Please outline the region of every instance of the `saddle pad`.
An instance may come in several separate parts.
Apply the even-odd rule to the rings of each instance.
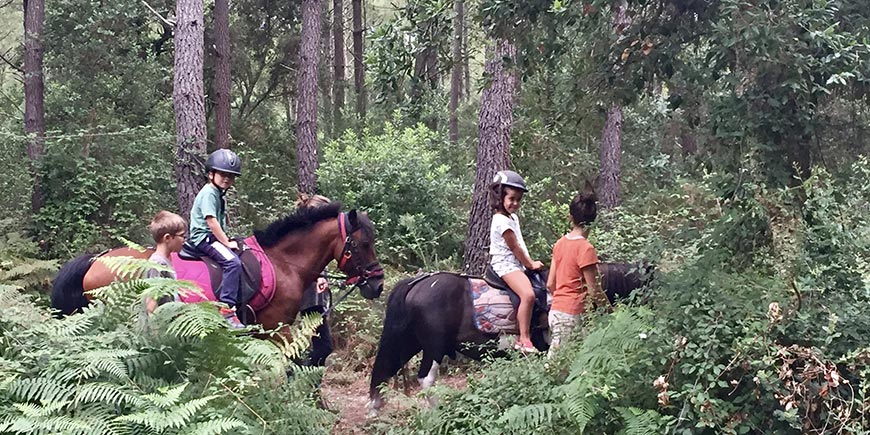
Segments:
[[[518,327],[515,310],[511,302],[508,291],[490,287],[483,279],[469,279],[474,311],[474,323],[479,331],[489,334],[518,334]]]
[[[180,296],[181,302],[192,303],[216,300],[210,274],[209,265],[202,261],[189,261],[180,259],[177,254],[173,252],[171,260],[178,279],[186,280],[194,282],[203,290],[202,294],[189,293]],[[260,246],[255,237],[251,236],[243,241],[250,249],[242,255],[252,254],[259,263],[262,278],[259,291],[254,294],[248,303],[255,312],[260,310],[270,303],[274,295],[276,281],[274,267]]]

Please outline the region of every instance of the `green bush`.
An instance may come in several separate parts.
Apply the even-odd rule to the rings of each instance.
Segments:
[[[324,194],[347,205],[366,210],[377,227],[378,253],[382,261],[412,270],[421,267],[432,269],[441,264],[457,264],[467,216],[458,200],[469,196],[471,183],[467,180],[458,179],[449,173],[448,165],[440,158],[439,149],[444,146],[444,139],[424,127],[398,129],[387,123],[383,133],[376,134],[366,131],[359,135],[349,130],[341,138],[325,144],[323,162],[318,170],[319,184]]]
[[[63,433],[68,434],[167,434],[186,433],[283,434],[292,433],[327,434],[334,415],[316,407],[315,389],[323,370],[296,367],[290,360],[301,355],[309,343],[308,338],[321,321],[317,315],[304,318],[292,329],[293,341],[279,346],[272,342],[232,333],[213,304],[187,304],[172,302],[161,306],[148,318],[144,318],[141,301],[145,294],[155,298],[172,293],[185,285],[178,281],[159,278],[112,284],[95,292],[96,302],[83,313],[58,320],[14,286],[0,285],[0,299],[5,307],[0,314],[0,433],[17,434]],[[118,259],[112,266],[125,273],[140,274],[141,266]],[[293,377],[288,379],[284,371],[292,369]]]

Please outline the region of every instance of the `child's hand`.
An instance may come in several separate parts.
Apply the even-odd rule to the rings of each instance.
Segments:
[[[318,276],[316,290],[317,288],[317,293],[322,293],[328,290],[329,288],[329,284],[327,279],[323,277],[319,277]]]
[[[238,250],[239,248],[237,241],[233,240],[230,240],[227,246],[231,249],[234,250]]]
[[[544,263],[540,261],[532,261],[530,269],[534,270],[538,270],[543,268],[544,267]]]

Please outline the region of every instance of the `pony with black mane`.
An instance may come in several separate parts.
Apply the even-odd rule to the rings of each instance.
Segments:
[[[480,359],[485,352],[493,348],[500,335],[482,332],[475,324],[475,309],[472,291],[474,277],[447,272],[436,272],[417,277],[404,279],[397,283],[388,299],[383,329],[372,372],[370,386],[370,409],[375,412],[383,406],[384,402],[380,389],[389,379],[397,374],[413,356],[422,351],[423,355],[418,374],[419,383],[424,388],[432,387],[437,376],[438,366],[445,357],[455,359],[457,352],[474,359]],[[600,263],[599,268],[602,278],[602,286],[610,302],[629,297],[633,291],[647,285],[652,278],[653,268],[650,264]],[[546,350],[547,346],[543,338],[543,329],[547,327],[546,316],[541,316],[543,321],[537,322],[533,319],[532,342],[540,350]]]
[[[242,255],[247,257],[255,270],[251,274],[260,279],[255,284],[251,306],[255,321],[267,329],[273,329],[293,322],[297,316],[304,289],[315,280],[330,261],[337,260],[339,269],[348,276],[348,283],[356,286],[366,299],[375,299],[382,293],[384,276],[374,251],[375,237],[373,225],[365,213],[355,211],[341,212],[341,203],[331,203],[320,207],[302,208],[274,222],[245,239]],[[71,314],[90,303],[87,291],[105,286],[120,278],[98,258],[115,257],[149,258],[153,250],[140,251],[132,248],[118,248],[98,255],[84,254],[72,260],[63,266],[54,280],[51,295],[52,306],[64,314]],[[202,287],[209,298],[212,285],[206,264],[198,259],[180,257],[174,254],[171,259],[179,279],[194,281]]]

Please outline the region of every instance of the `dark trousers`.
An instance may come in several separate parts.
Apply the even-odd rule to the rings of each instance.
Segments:
[[[322,324],[314,331],[318,334],[312,337],[310,349],[308,355],[308,365],[313,366],[324,366],[326,358],[333,352],[332,341],[328,324],[325,317]],[[313,313],[317,313],[322,314],[326,309],[321,306],[313,306],[302,311],[302,315]]]
[[[213,235],[209,235],[208,237],[197,245],[197,249],[203,254],[214,260],[221,268],[223,273],[222,284],[218,289],[215,289],[215,297],[221,302],[225,303],[231,307],[236,307],[239,292],[241,272],[241,261],[237,254],[220,242],[215,239]]]

